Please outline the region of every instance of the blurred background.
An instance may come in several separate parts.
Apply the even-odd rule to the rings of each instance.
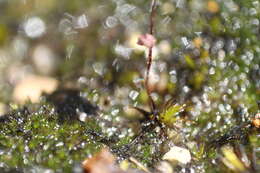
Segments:
[[[91,89],[106,90],[112,95],[121,90],[125,90],[132,96],[136,96],[132,100],[136,101],[137,97],[144,95],[141,85],[145,68],[145,49],[136,45],[138,34],[147,33],[150,1],[140,0],[126,0],[66,1],[47,0],[43,1],[35,0],[0,0],[0,71],[0,100],[2,107],[13,101],[23,104],[29,97],[32,102],[38,102],[41,91],[51,92],[58,86],[78,87]],[[154,64],[152,70],[151,84],[154,91],[153,95],[158,101],[172,97],[176,98],[180,102],[191,102],[197,104],[196,112],[206,106],[208,113],[213,108],[220,108],[220,112],[232,112],[232,104],[239,105],[243,107],[252,107],[259,96],[260,81],[259,76],[259,56],[260,48],[258,43],[259,35],[259,2],[251,0],[246,2],[242,1],[202,0],[160,0],[158,4],[156,20],[155,33],[157,40],[157,44],[154,48]],[[146,102],[146,98],[140,98],[138,102]]]
[[[0,0],[0,116],[20,105],[47,101],[40,97],[42,93],[51,93],[58,88],[70,88],[79,90],[82,97],[86,98],[99,107],[101,111],[100,116],[109,122],[109,130],[105,129],[108,136],[112,136],[117,130],[125,136],[132,133],[123,121],[125,117],[130,118],[138,114],[128,105],[140,106],[148,110],[148,98],[143,87],[143,80],[146,67],[146,61],[147,49],[136,44],[138,36],[148,32],[149,20],[150,0],[32,0]],[[153,63],[151,72],[150,83],[153,98],[160,107],[168,100],[173,99],[180,105],[186,104],[185,110],[182,117],[186,120],[178,124],[182,132],[173,144],[184,144],[190,141],[191,146],[200,145],[217,134],[226,132],[233,127],[238,127],[252,118],[259,109],[257,103],[260,99],[260,50],[259,37],[260,1],[253,0],[158,0],[155,28],[156,45],[153,49]],[[198,151],[198,147],[191,147],[193,152]],[[254,135],[255,143],[251,146],[256,147],[257,139]],[[101,124],[102,130],[105,125]]]

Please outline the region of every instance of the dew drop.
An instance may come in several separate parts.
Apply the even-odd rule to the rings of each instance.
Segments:
[[[184,92],[187,93],[191,90],[190,89],[188,86],[184,86],[183,89]]]
[[[44,22],[41,18],[34,16],[36,17],[32,17],[28,19],[27,19],[23,25],[24,30],[26,35],[31,38],[36,38],[41,36],[45,33],[46,29],[46,27]]]
[[[111,112],[112,115],[115,116],[119,113],[119,109],[113,109]]]
[[[166,25],[170,23],[172,19],[170,16],[166,16],[162,21],[161,23],[164,25]]]
[[[142,78],[136,77],[138,78],[134,78],[133,80],[133,84],[134,83],[137,85],[142,83],[143,81],[144,83],[144,79]]]
[[[104,64],[102,63],[96,62],[98,63],[94,63],[92,66],[95,72],[101,76],[103,75],[104,71]]]
[[[79,115],[79,120],[83,122],[85,122],[87,117],[87,114],[84,112],[80,112]]]
[[[190,44],[187,38],[188,37],[183,37],[181,38],[182,42],[186,48],[190,47]]]
[[[30,152],[30,148],[26,145],[24,149],[26,153],[27,152]]]
[[[132,52],[132,49],[130,48],[128,48],[122,45],[118,44],[117,43],[114,49],[114,50],[116,54],[121,56],[125,58],[125,59],[129,59]]]
[[[29,47],[27,42],[25,42],[27,41],[21,38],[17,38],[13,41],[12,45],[13,44],[14,53],[16,54],[16,57],[20,57],[22,58],[26,55],[28,48]]]
[[[259,24],[259,20],[255,18],[255,19],[250,20],[251,25],[255,25],[258,26]]]
[[[241,24],[240,20],[236,19],[233,23],[233,30],[236,30],[241,28]]]
[[[82,14],[82,15],[78,17],[74,17],[72,21],[73,21],[73,24],[74,28],[78,29],[82,29],[88,27],[88,22],[87,18],[85,14]]]
[[[98,101],[99,97],[98,93],[95,93],[93,97],[93,101],[96,102]]]
[[[69,45],[66,49],[66,59],[70,59],[73,51],[74,49],[74,45]]]
[[[55,145],[56,147],[60,147],[64,145],[64,143],[62,142],[60,142]]]
[[[131,12],[135,9],[136,9],[136,7],[132,5],[128,4],[124,4],[122,5],[117,7],[116,11],[118,15],[126,15]]]
[[[72,26],[72,22],[68,19],[62,19],[59,24],[59,31],[65,34],[67,34],[73,31],[71,30],[73,29]]]
[[[237,46],[234,40],[230,40],[228,43],[228,44],[227,48],[229,52],[232,52],[236,50],[237,48]]]
[[[118,23],[118,19],[116,17],[112,16],[108,16],[106,19],[105,24],[106,27],[111,28],[115,27]]]
[[[177,8],[184,8],[185,2],[185,0],[177,0],[176,5]]]
[[[256,15],[257,14],[257,10],[254,8],[250,8],[249,10],[249,14],[252,16]]]
[[[48,144],[47,144],[43,146],[43,150],[46,150],[44,151],[48,150],[49,146]]]
[[[177,75],[176,70],[172,70],[168,73],[171,75],[176,75],[176,73]]]
[[[209,74],[212,75],[216,74],[215,73],[215,68],[213,67],[212,66],[209,70]]]
[[[78,83],[82,84],[86,84],[88,81],[86,77],[82,76],[78,78]]]
[[[135,90],[131,90],[129,94],[129,96],[132,100],[136,100],[139,95],[139,94],[140,93]]]
[[[151,93],[151,96],[154,101],[157,101],[159,99],[159,95],[156,93]]]

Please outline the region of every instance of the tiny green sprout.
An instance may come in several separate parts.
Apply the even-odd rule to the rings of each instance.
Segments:
[[[170,127],[174,125],[174,124],[178,118],[179,113],[183,112],[185,107],[185,103],[184,105],[183,105],[176,104],[172,105],[166,108],[159,114],[159,118],[160,122],[164,123],[165,125],[170,126]]]
[[[205,155],[204,156],[205,152],[205,143],[203,143],[197,147],[194,147],[193,154],[196,160],[198,160],[202,159]]]

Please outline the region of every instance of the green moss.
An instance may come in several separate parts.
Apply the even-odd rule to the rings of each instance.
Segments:
[[[1,137],[0,145],[3,149],[4,153],[0,155],[0,160],[11,167],[25,167],[37,165],[40,165],[57,170],[57,169],[70,170],[73,163],[80,162],[90,154],[97,152],[97,151],[104,145],[92,139],[94,137],[87,133],[87,130],[94,130],[98,133],[100,129],[96,122],[92,119],[85,123],[76,122],[60,124],[56,118],[49,115],[36,113],[31,115],[28,119],[21,123],[18,121],[13,121],[9,123],[1,124],[0,131],[1,129],[0,139]]]

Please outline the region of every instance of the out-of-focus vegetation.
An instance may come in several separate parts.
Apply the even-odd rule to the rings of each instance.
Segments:
[[[167,139],[163,138],[158,128],[150,128],[149,124],[143,123],[143,116],[130,106],[142,107],[149,112],[148,98],[143,86],[147,50],[136,44],[138,36],[148,31],[150,1],[146,0],[76,0],[72,1],[66,0],[0,0],[0,114],[0,170],[22,172],[35,171],[72,172],[81,168],[80,163],[106,145],[124,164],[129,157],[134,157],[151,170],[156,169],[161,162],[162,156],[175,145],[188,149],[191,153],[192,158],[189,164],[169,164],[175,172],[255,172],[259,171],[260,151],[259,128],[252,125],[251,121],[259,110],[257,103],[260,99],[260,48],[259,39],[260,2],[255,0],[158,0],[154,34],[158,44],[153,48],[154,58],[150,79],[153,98],[160,107],[161,120],[166,126],[164,130]],[[132,140],[144,128],[149,129],[137,140]],[[168,107],[163,105],[170,99],[174,99],[176,104]],[[27,92],[36,97],[28,101]],[[55,90],[61,91],[57,95],[49,94]],[[41,91],[45,91],[44,97],[39,98]],[[68,89],[78,91],[71,94]],[[178,109],[184,109],[180,114]],[[132,167],[136,166],[128,162]]]

